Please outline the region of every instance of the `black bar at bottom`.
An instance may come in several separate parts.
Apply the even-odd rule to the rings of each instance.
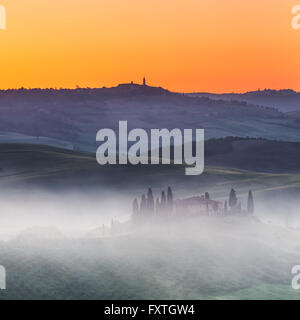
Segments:
[[[48,316],[57,318],[62,312],[69,316],[74,315],[87,319],[92,316],[93,319],[193,319],[200,319],[208,316],[213,317],[220,317],[229,316],[240,319],[245,316],[255,317],[260,316],[264,313],[269,316],[274,313],[278,316],[279,314],[288,315],[289,311],[298,310],[300,305],[299,301],[225,301],[221,300],[207,301],[179,300],[169,301],[171,300],[135,301],[121,301],[116,301],[0,301],[0,308],[1,312],[8,312],[8,315],[12,316],[16,313],[21,312],[23,316],[27,314],[30,316]]]

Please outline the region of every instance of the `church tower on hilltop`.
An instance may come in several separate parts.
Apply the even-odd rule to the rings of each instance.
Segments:
[[[143,81],[143,86],[146,86],[146,78],[144,76]]]

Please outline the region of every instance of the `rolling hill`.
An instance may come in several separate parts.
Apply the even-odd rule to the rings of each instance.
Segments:
[[[299,144],[261,140],[230,138],[224,140],[212,140],[207,143],[207,154],[204,174],[197,176],[184,176],[184,166],[175,165],[103,166],[98,165],[95,159],[95,155],[90,153],[67,150],[46,146],[34,145],[4,144],[0,145],[0,185],[3,194],[5,191],[42,188],[58,193],[68,190],[79,190],[86,192],[91,189],[99,191],[99,195],[105,197],[107,192],[115,192],[132,198],[150,186],[157,192],[169,185],[173,186],[176,193],[180,197],[210,190],[214,197],[222,198],[227,197],[229,189],[235,186],[240,194],[245,196],[250,188],[262,195],[278,193],[294,195],[300,186],[300,179]],[[222,149],[219,148],[219,144],[227,146]]]
[[[0,144],[0,170],[1,235],[8,217],[16,224],[21,218],[18,213],[26,213],[24,221],[31,227],[8,241],[0,241],[0,252],[1,262],[7,269],[7,290],[0,293],[0,299],[201,299],[299,299],[299,292],[291,288],[291,267],[299,262],[299,231],[269,222],[262,213],[271,214],[273,219],[279,211],[285,218],[291,215],[292,209],[298,215],[300,187],[299,160],[299,143],[288,143],[258,139],[227,138],[207,141],[207,164],[203,175],[186,177],[182,166],[98,166],[93,153],[75,151],[40,145],[16,144]],[[123,235],[90,238],[86,236],[70,237],[55,228],[43,227],[32,228],[32,224],[41,223],[36,217],[43,217],[48,224],[54,214],[65,214],[68,228],[75,227],[77,221],[82,227],[89,220],[90,231],[101,226],[100,221],[95,222],[91,216],[102,216],[110,209],[103,203],[109,191],[112,202],[122,201],[118,214],[130,210],[132,199],[152,186],[155,195],[170,184],[173,188],[175,198],[202,193],[208,190],[212,197],[224,201],[232,187],[236,188],[239,200],[244,202],[250,187],[254,192],[257,218],[244,216],[210,217],[204,216],[174,224],[162,225],[158,229]],[[92,193],[96,195],[97,206],[85,205],[83,194],[87,195],[90,202]],[[59,194],[61,201],[54,203],[50,194]],[[11,193],[19,193],[12,202]],[[62,225],[61,217],[55,221],[58,225]],[[69,197],[67,192],[80,191]],[[259,220],[264,217],[264,224]],[[112,213],[108,212],[110,221]]]
[[[291,289],[291,267],[299,262],[299,232],[268,224],[264,224],[255,219],[227,217],[227,219],[202,217],[190,221],[186,221],[176,228],[172,226],[159,228],[158,230],[121,236],[87,239],[62,238],[33,241],[27,241],[22,237],[0,244],[1,263],[7,267],[7,290],[0,292],[0,299],[134,299],[286,299],[299,299],[299,291]]]
[[[267,89],[261,90],[248,92],[239,94],[235,93],[214,94],[212,93],[191,93],[190,96],[199,97],[205,97],[218,100],[231,101],[248,102],[246,103],[269,107],[273,107],[283,112],[300,111],[300,93],[293,90],[288,89],[284,90],[274,90]]]
[[[171,92],[162,88],[136,85],[137,84],[125,84],[110,88],[66,90],[42,89],[25,89],[0,91],[0,127],[3,132],[19,133],[34,137],[46,137],[50,139],[61,140],[72,145],[77,150],[94,152],[96,148],[96,133],[103,128],[117,129],[119,120],[127,120],[129,129],[136,128],[142,128],[148,130],[155,128],[179,128],[183,129],[194,128],[205,128],[205,139],[231,136],[252,137],[286,141],[300,141],[299,131],[300,127],[299,117],[281,112],[274,108],[258,105],[253,102],[221,100],[217,100],[212,97],[201,97]]]

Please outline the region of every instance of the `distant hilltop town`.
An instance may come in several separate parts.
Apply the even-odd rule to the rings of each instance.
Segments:
[[[136,83],[135,84],[132,80],[130,83],[127,83],[119,84],[119,87],[123,86],[136,85],[140,85]],[[143,86],[147,86],[146,78],[144,77],[143,76],[142,84]]]
[[[231,189],[228,200],[224,202],[213,200],[208,192],[202,195],[179,200],[173,200],[173,192],[170,186],[168,187],[167,192],[162,191],[160,197],[155,200],[154,199],[153,193],[151,188],[148,189],[147,196],[143,194],[139,202],[137,198],[133,200],[132,216],[132,220],[136,222],[141,222],[146,221],[152,218],[182,217],[196,216],[201,215],[214,216],[237,215],[254,215],[254,203],[253,194],[251,190],[248,192],[247,208],[243,210],[241,203],[238,199],[235,190]]]

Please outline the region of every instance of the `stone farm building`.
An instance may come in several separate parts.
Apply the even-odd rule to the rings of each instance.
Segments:
[[[204,195],[200,195],[202,196],[195,196],[185,199],[181,200],[177,200],[175,201],[176,213],[179,214],[186,214],[197,215],[201,214],[205,215],[216,214],[221,213],[223,210],[223,203],[219,201],[208,199],[206,199]]]

